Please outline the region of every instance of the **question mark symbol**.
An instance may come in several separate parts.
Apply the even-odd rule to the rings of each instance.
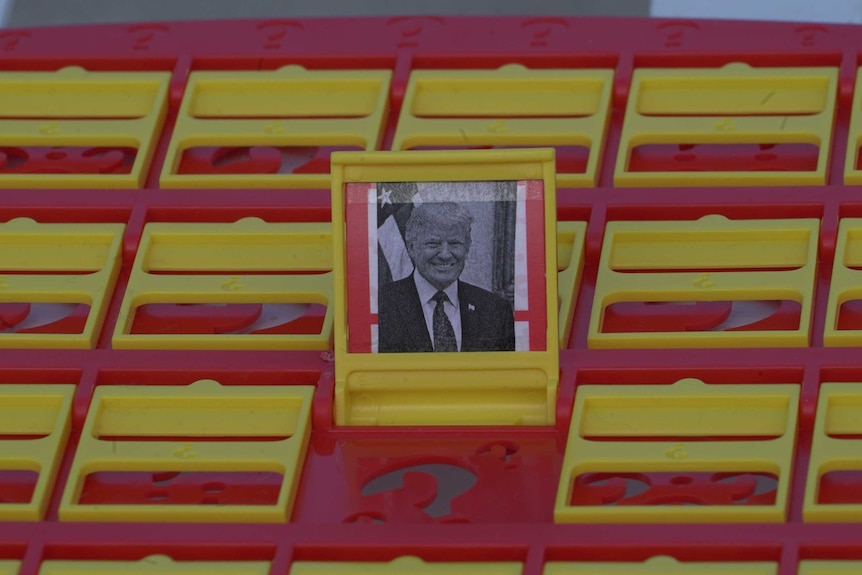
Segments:
[[[446,24],[443,18],[434,16],[422,17],[405,16],[390,19],[387,23],[388,26],[396,28],[400,33],[400,40],[396,47],[403,48],[413,48],[418,47],[418,38],[425,30],[435,26],[442,26]]]
[[[795,32],[801,37],[801,46],[814,46],[819,35],[827,35],[828,31],[826,27],[818,25],[807,25],[805,26],[801,26],[795,29]]]
[[[534,47],[544,47],[549,44],[550,38],[556,29],[563,30],[568,28],[569,24],[566,20],[558,18],[534,18],[526,21],[522,23],[522,28],[529,31],[531,35],[530,45]]]
[[[687,31],[690,34],[700,28],[696,23],[688,21],[672,21],[660,24],[655,28],[665,35],[665,47],[678,47],[682,46]]]
[[[457,497],[471,489],[477,480],[476,475],[461,467],[449,464],[434,463],[430,464],[414,465],[395,470],[378,477],[365,484],[361,491],[362,496],[368,496],[404,488],[404,475],[408,473],[422,473],[430,476],[437,482],[437,489],[436,498],[421,509],[430,517],[437,518],[446,516],[451,513],[451,502]]]
[[[31,37],[28,32],[19,30],[9,30],[11,31],[0,32],[0,46],[2,46],[3,51],[9,52],[14,51],[22,39]]]
[[[280,49],[282,46],[282,41],[288,34],[291,29],[298,31],[304,30],[304,26],[301,22],[293,20],[273,20],[261,23],[257,25],[257,31],[265,33],[265,39],[263,45],[263,49]]]
[[[160,34],[168,34],[170,30],[167,25],[157,24],[142,24],[132,26],[127,29],[128,33],[135,38],[134,50],[149,50],[152,42],[155,37]]]

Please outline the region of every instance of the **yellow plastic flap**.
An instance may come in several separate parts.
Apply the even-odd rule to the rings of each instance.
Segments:
[[[12,436],[6,439],[0,439],[0,470],[21,470],[34,471],[39,474],[31,499],[28,503],[0,503],[0,521],[40,521],[44,516],[70,431],[72,401],[76,386],[66,385],[0,384],[0,436]],[[0,562],[0,574],[4,574],[4,567],[12,572],[13,562]],[[15,439],[15,436],[41,436],[37,438]]]
[[[803,520],[810,522],[833,522],[856,523],[862,519],[862,505],[855,503],[820,503],[820,490],[822,477],[829,472],[846,471],[862,471],[862,439],[857,438],[862,434],[862,388],[859,383],[823,383],[820,388],[803,504]]]
[[[716,69],[703,68],[639,69],[634,71],[621,137],[614,178],[615,185],[623,187],[668,186],[825,185],[836,106],[838,69],[830,67],[754,68],[742,63],[732,63]],[[650,144],[784,144],[813,144],[819,147],[815,169],[810,171],[630,171],[630,159],[635,147]]]
[[[82,333],[0,333],[0,347],[31,348],[92,348],[96,345],[121,265],[121,249],[125,226],[121,224],[41,224],[22,217],[0,225],[0,302],[42,304],[85,304],[91,307]]]
[[[396,150],[409,150],[416,147],[479,146],[583,146],[590,149],[584,173],[558,173],[556,180],[559,187],[588,187],[596,185],[610,113],[610,102],[613,83],[613,69],[581,70],[547,69],[531,70],[515,63],[493,70],[419,70],[411,73],[392,148]]]
[[[594,348],[803,347],[808,345],[817,257],[819,221],[815,219],[781,220],[729,220],[723,216],[711,215],[696,221],[614,221],[607,224],[599,267],[588,336],[588,346]],[[791,300],[801,305],[799,325],[796,329],[735,331],[633,332],[611,333],[602,331],[607,306],[621,302],[776,301]]]
[[[332,236],[330,223],[266,223],[256,218],[247,218],[231,224],[173,223],[146,224],[113,337],[113,347],[119,349],[312,349],[325,350],[330,348],[332,319]],[[241,333],[200,334],[132,334],[132,325],[139,306],[157,304],[319,304],[327,307],[320,334],[263,334]]]
[[[167,94],[171,75],[166,72],[90,72],[78,67],[69,67],[53,72],[0,72],[0,146],[42,147],[63,146],[102,148],[134,147],[137,155],[129,173],[0,173],[0,188],[134,188],[143,186],[167,111]]]
[[[314,388],[310,386],[222,386],[214,380],[200,380],[188,386],[101,386],[96,389],[61,501],[59,516],[62,521],[183,522],[287,522],[290,517],[310,434],[310,411]],[[234,471],[247,472],[264,471],[282,474],[283,480],[276,505],[234,505],[222,506],[179,504],[80,504],[79,500],[87,475],[101,471]],[[245,438],[241,443],[220,438]],[[129,436],[143,438],[126,440]],[[285,438],[272,440],[273,436]]]
[[[781,522],[785,518],[796,429],[799,385],[785,384],[706,385],[701,380],[688,378],[671,385],[584,385],[578,386],[554,513],[557,523]],[[696,473],[700,472],[769,473],[777,476],[775,503],[771,505],[714,505],[692,506],[641,505],[575,505],[571,501],[574,480],[580,475],[592,473],[646,473],[650,472]]]
[[[389,70],[312,71],[293,65],[272,71],[191,72],[160,178],[160,185],[165,188],[330,188],[329,174],[275,173],[178,173],[183,153],[193,147],[231,147],[260,146],[283,147],[351,146],[366,150],[376,150],[381,139],[387,115],[391,74]]]

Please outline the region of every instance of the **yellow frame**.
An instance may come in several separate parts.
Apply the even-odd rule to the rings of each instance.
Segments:
[[[785,520],[790,487],[799,399],[799,386],[795,384],[758,384],[708,385],[697,379],[687,378],[670,385],[583,385],[577,389],[554,511],[555,523],[639,523],[780,522]],[[723,472],[773,472],[778,479],[774,504],[757,506],[722,505],[708,506],[578,506],[570,503],[573,482],[579,475],[591,473],[687,472]],[[611,437],[628,436],[643,440],[597,441],[589,438],[594,435]],[[733,440],[738,436],[775,436],[764,440]],[[729,437],[721,440],[698,441],[709,436]],[[667,440],[658,438],[674,436],[693,440]]]
[[[184,150],[200,146],[303,146],[352,145],[367,150],[377,149],[385,131],[392,71],[386,70],[309,70],[294,64],[270,71],[191,72],[160,176],[160,186],[166,188],[329,188],[329,174],[179,174],[178,170]]]
[[[7,119],[0,120],[0,146],[47,146],[136,147],[136,156],[129,174],[0,174],[0,188],[143,188],[154,155],[159,134],[167,113],[168,90],[171,76],[170,72],[93,72],[72,66],[53,72],[0,72],[0,107]]]
[[[597,181],[611,114],[611,97],[614,75],[613,69],[528,69],[518,64],[507,64],[495,70],[418,70],[411,73],[392,145],[392,150],[407,150],[414,146],[452,146],[475,145],[547,146],[582,145],[590,150],[585,173],[557,173],[558,187],[594,187]],[[472,117],[486,114],[494,117]]]
[[[755,68],[737,61],[719,68],[639,69],[634,71],[620,140],[613,182],[617,187],[690,186],[779,186],[822,185],[826,183],[834,121],[837,109],[838,67],[819,67]],[[628,169],[631,152],[640,144],[718,144],[809,143],[819,146],[816,170],[810,171],[721,171],[675,172],[671,171],[635,172]]]
[[[416,152],[336,153],[332,155],[332,199],[334,288],[335,420],[336,425],[552,425],[555,420],[556,389],[559,376],[558,321],[555,173],[553,148],[527,150],[492,150]],[[544,200],[547,348],[543,351],[517,352],[490,352],[453,354],[442,359],[426,353],[373,354],[348,352],[346,252],[344,188],[347,183],[455,181],[504,181],[509,180],[543,180]]]
[[[100,386],[95,390],[62,496],[58,513],[61,521],[96,522],[103,521],[130,522],[285,523],[290,520],[311,432],[311,405],[315,388],[311,386],[223,386],[215,380],[200,380],[186,386]],[[127,504],[81,504],[79,500],[87,475],[101,471],[266,471],[280,473],[283,477],[276,504],[271,505]],[[275,441],[203,441],[169,439],[183,434],[199,437],[263,437],[285,434],[286,438]],[[102,435],[139,437],[148,439],[120,441],[102,439]]]

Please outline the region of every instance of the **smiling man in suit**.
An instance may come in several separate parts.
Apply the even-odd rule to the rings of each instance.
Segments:
[[[453,202],[421,203],[414,208],[405,228],[405,244],[415,269],[409,277],[381,286],[378,295],[378,352],[404,352],[513,351],[515,347],[513,310],[508,301],[488,291],[460,280],[471,244],[472,215],[462,206]]]

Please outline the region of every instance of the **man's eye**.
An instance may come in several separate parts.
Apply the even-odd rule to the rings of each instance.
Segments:
[[[426,248],[433,249],[434,249],[438,248],[440,244],[437,242],[430,242],[425,244]]]

